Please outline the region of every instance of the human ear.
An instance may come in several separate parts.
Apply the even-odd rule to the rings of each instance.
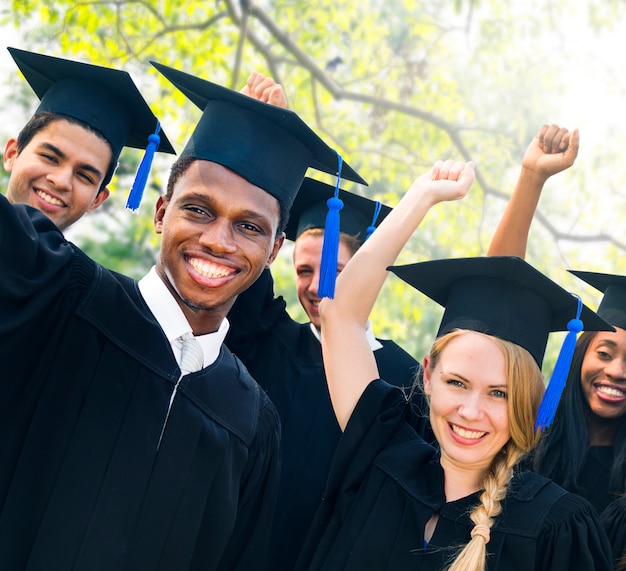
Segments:
[[[169,201],[165,196],[160,196],[157,201],[156,206],[154,218],[154,222],[155,230],[157,234],[162,234],[163,230],[163,221],[164,217]]]
[[[265,266],[266,269],[269,268],[276,258],[284,242],[285,238],[285,234],[284,232],[277,236],[272,247],[272,250],[268,259]]]
[[[5,148],[4,157],[4,167],[7,172],[11,172],[12,170],[15,159],[18,155],[17,146],[17,140],[14,138],[12,138],[7,141]]]
[[[88,210],[90,212],[97,209],[110,195],[110,190],[106,187],[99,191],[91,205]]]
[[[430,396],[431,392],[431,377],[429,365],[430,363],[430,356],[426,355],[424,358],[423,367],[423,382],[424,392],[426,396]]]

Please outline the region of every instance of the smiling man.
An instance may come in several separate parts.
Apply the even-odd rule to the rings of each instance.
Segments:
[[[274,407],[241,363],[222,343],[229,326],[225,316],[236,298],[271,264],[282,241],[285,216],[309,165],[334,173],[337,155],[295,114],[159,64],[158,68],[204,112],[171,175],[166,193],[156,204],[155,229],[163,238],[156,267],[138,282],[105,269],[64,239],[59,229],[38,211],[0,199],[0,358],[3,363],[3,397],[0,401],[3,435],[0,441],[0,569],[144,569],[263,570],[278,475],[279,421]],[[343,176],[361,178],[344,163]]]
[[[110,196],[108,186],[115,171],[122,148],[128,146],[142,149],[147,146],[149,136],[158,129],[159,123],[127,72],[10,48],[10,53],[29,84],[41,100],[40,105],[16,138],[8,139],[4,154],[4,168],[10,175],[6,195],[10,202],[26,204],[43,212],[63,231],[85,214],[98,208]],[[162,131],[158,150],[174,154],[174,150]]]

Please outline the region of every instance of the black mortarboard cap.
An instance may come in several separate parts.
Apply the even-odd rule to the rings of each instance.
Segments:
[[[337,174],[339,161],[337,153],[330,147],[293,111],[262,102],[243,94],[181,71],[156,62],[151,63],[189,99],[204,112],[181,155],[214,162],[229,168],[253,184],[261,188],[288,206],[292,204],[308,167],[332,174]],[[343,162],[340,177],[363,184],[367,184],[350,166]]]
[[[123,146],[145,149],[148,144],[148,137],[157,130],[158,121],[128,73],[120,70],[44,55],[9,47],[9,51],[28,83],[41,101],[35,113],[50,112],[78,119],[102,134],[113,148],[113,164],[116,164]],[[159,151],[176,154],[165,134],[161,130]]]
[[[542,363],[549,332],[567,330],[569,321],[576,316],[579,300],[574,296],[520,258],[503,256],[439,260],[400,266],[393,266],[388,269],[445,308],[438,335],[439,336],[458,328],[472,330],[492,335],[516,343],[529,351],[540,367]],[[612,326],[583,304],[580,318],[586,330],[611,330]]]
[[[324,229],[328,212],[327,200],[334,196],[336,187],[307,177],[303,182],[291,208],[288,223],[285,230],[286,236],[289,240],[296,240],[306,229],[319,228]],[[378,226],[391,211],[390,207],[351,192],[339,189],[338,198],[342,200],[343,206],[340,212],[340,232],[356,237],[363,243],[374,227]]]
[[[583,271],[568,270],[574,275],[596,288],[604,294],[597,310],[598,314],[611,324],[622,329],[626,329],[626,276]]]

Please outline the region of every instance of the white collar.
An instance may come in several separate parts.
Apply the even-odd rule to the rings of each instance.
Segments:
[[[140,293],[161,327],[171,345],[178,360],[180,360],[180,350],[181,345],[178,338],[182,335],[191,331],[191,327],[178,303],[157,273],[154,265],[149,272],[138,283]],[[225,317],[216,332],[195,337],[202,347],[205,367],[213,363],[217,358],[229,328],[229,321]]]
[[[382,348],[383,346],[374,335],[372,326],[370,321],[368,320],[366,324],[366,334],[367,340],[371,350],[375,351]],[[320,332],[312,323],[308,323],[314,335],[318,340],[321,344],[321,339]]]

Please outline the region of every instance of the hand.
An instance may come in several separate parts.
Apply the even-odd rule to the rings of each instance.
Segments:
[[[458,200],[466,196],[474,180],[474,163],[470,162],[454,161],[450,160],[444,161],[438,160],[434,164],[430,171],[416,179],[409,192],[419,188],[420,193],[428,195],[432,205],[444,201]]]
[[[529,145],[525,153],[522,163],[523,168],[532,171],[546,179],[555,174],[572,166],[577,156],[579,148],[579,132],[577,128],[572,132],[555,124],[549,125],[543,124],[537,135]]]
[[[283,108],[287,108],[287,102],[285,94],[281,85],[277,84],[273,79],[258,72],[252,72],[247,81],[245,86],[241,90],[242,93],[260,101],[268,103]]]

